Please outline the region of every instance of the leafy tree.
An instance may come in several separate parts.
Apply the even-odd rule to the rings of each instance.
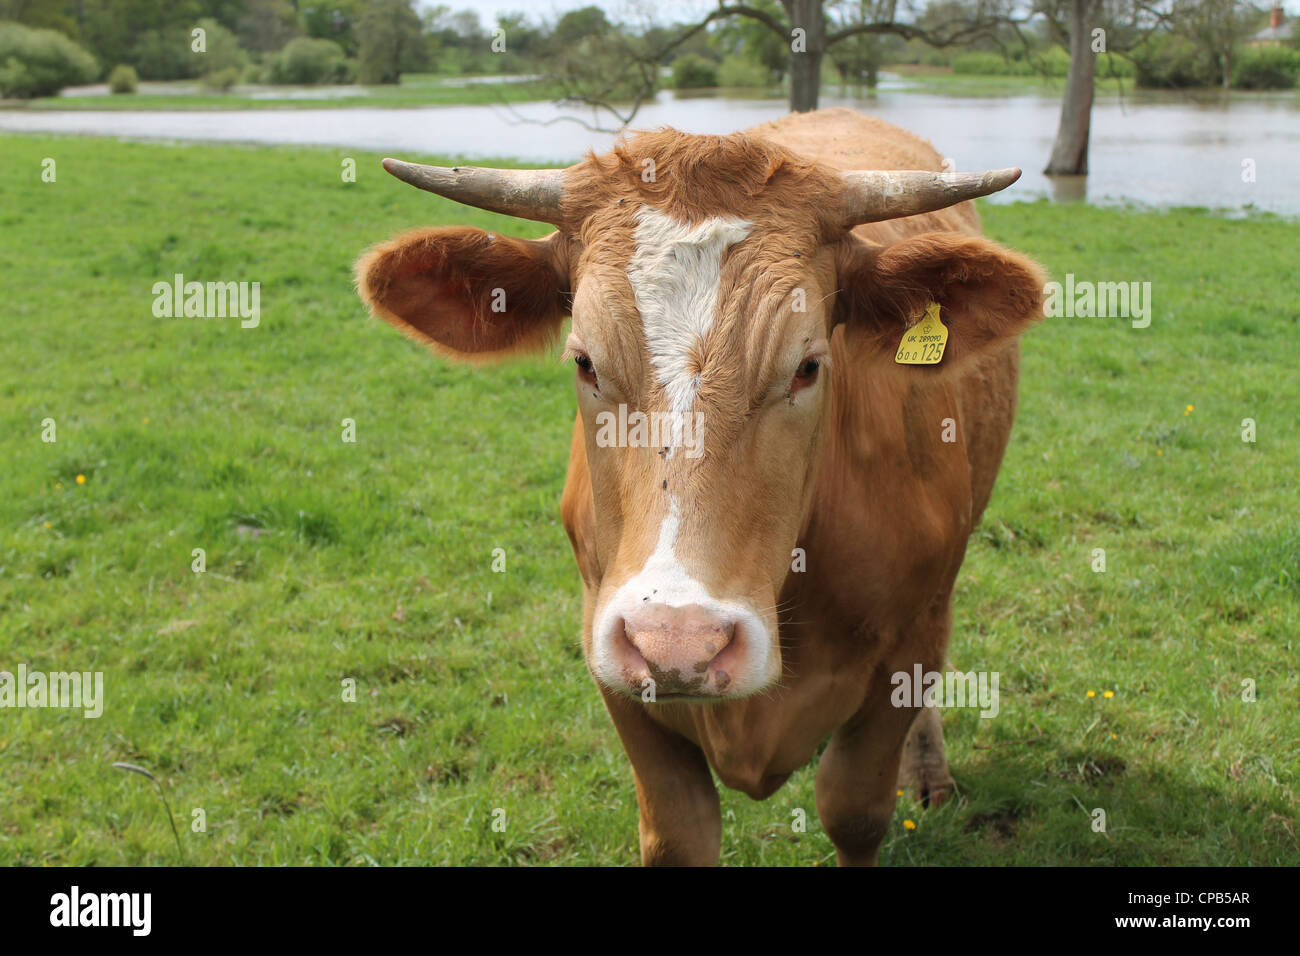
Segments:
[[[343,50],[338,44],[328,40],[305,37],[297,37],[289,42],[272,60],[270,74],[271,82],[291,84],[320,84],[341,82],[347,78],[348,69]]]
[[[53,95],[66,86],[93,82],[99,76],[99,68],[93,56],[62,33],[55,30],[30,28],[14,22],[0,22],[0,96],[24,98]]]
[[[243,0],[243,11],[238,17],[234,26],[241,43],[246,49],[259,52],[271,52],[281,50],[288,41],[302,32],[295,3],[290,0]]]
[[[359,47],[357,27],[365,5],[363,0],[309,0],[310,5],[301,6],[301,20],[307,36],[331,41],[339,45],[347,56],[356,57]]]
[[[357,29],[359,48],[359,81],[368,84],[398,83],[402,72],[422,69],[428,65],[428,50],[421,32],[422,26],[420,18],[413,9],[411,0],[372,0],[361,16]]]
[[[731,57],[742,57],[760,65],[777,81],[783,80],[789,65],[790,55],[789,45],[785,38],[757,20],[746,17],[733,17],[723,22],[715,34],[715,42],[725,55]],[[781,17],[781,9],[777,0],[752,0],[751,6],[775,19]]]
[[[687,54],[674,59],[672,77],[674,87],[679,90],[718,87],[718,65],[710,60],[695,54]]]

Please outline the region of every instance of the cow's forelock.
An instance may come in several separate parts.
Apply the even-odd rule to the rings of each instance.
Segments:
[[[644,206],[636,213],[635,249],[626,269],[641,321],[647,350],[659,383],[667,396],[670,413],[678,420],[691,412],[700,383],[700,371],[695,359],[716,322],[723,259],[729,247],[747,238],[753,223],[732,217],[714,217],[693,225],[683,223],[652,207]]]

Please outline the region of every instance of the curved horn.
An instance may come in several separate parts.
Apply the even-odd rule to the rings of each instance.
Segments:
[[[914,170],[890,171],[846,171],[842,173],[845,186],[841,219],[845,226],[894,219],[939,210],[961,202],[1000,191],[1015,182],[1022,175],[1019,167],[977,173],[944,173]]]
[[[418,164],[387,158],[382,163],[386,171],[410,185],[461,203],[508,215],[557,225],[561,218],[560,206],[563,195],[563,169],[501,169],[461,166],[449,168]]]

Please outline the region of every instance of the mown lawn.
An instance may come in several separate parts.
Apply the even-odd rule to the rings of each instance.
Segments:
[[[635,863],[636,808],[630,770],[580,658],[578,579],[558,516],[572,412],[571,373],[551,356],[481,370],[448,366],[363,314],[349,270],[360,249],[410,225],[462,222],[538,236],[544,228],[453,206],[390,180],[372,156],[344,151],[128,144],[96,139],[0,136],[0,461],[0,669],[104,671],[107,702],[99,720],[60,710],[0,710],[0,864],[171,864],[181,859],[154,785],[110,766],[124,760],[150,768],[168,792],[186,861],[205,864]],[[931,811],[902,799],[881,858],[886,864],[1295,864],[1300,727],[1296,649],[1300,610],[1300,311],[1293,278],[1300,226],[1284,220],[1037,204],[983,207],[988,234],[1080,279],[1153,282],[1154,318],[1146,330],[1121,319],[1052,319],[1026,337],[1020,417],[993,502],[972,542],[960,585],[952,664],[1001,673],[1001,715],[951,711],[944,718],[960,798]],[[812,767],[764,804],[724,791],[724,863],[828,864],[834,856],[814,814]],[[178,273],[189,279],[261,282],[261,325],[244,330],[236,319],[154,318],[152,286]],[[794,808],[808,810],[808,833],[790,832]],[[357,158],[358,182],[341,181],[340,161]],[[45,157],[57,161],[57,183],[40,180]],[[1106,573],[1091,571],[1094,548],[1106,549]],[[1258,441],[1242,442],[1244,418],[1256,420]],[[356,443],[341,441],[343,418],[355,420]],[[192,572],[193,549],[206,550],[206,573]],[[42,442],[44,419],[55,419],[57,442]],[[506,573],[491,571],[495,548],[506,551]],[[1106,833],[1092,831],[1095,808],[1106,811]],[[1243,680],[1255,681],[1257,701],[1242,701]],[[356,702],[343,701],[344,680],[356,681]]]

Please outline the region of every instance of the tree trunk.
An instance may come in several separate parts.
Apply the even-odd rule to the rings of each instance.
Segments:
[[[790,62],[791,89],[790,94],[790,108],[792,112],[803,112],[815,110],[818,106],[822,63],[825,51],[824,43],[825,37],[824,21],[822,13],[822,0],[782,0],[793,30],[803,30],[802,34],[795,33],[788,39],[791,45]]]
[[[1058,129],[1050,160],[1044,172],[1049,175],[1085,175],[1088,171],[1088,154],[1091,111],[1094,95],[1095,57],[1091,42],[1091,33],[1088,20],[1093,8],[1093,0],[1073,0],[1071,5],[1070,44],[1070,62]]]

